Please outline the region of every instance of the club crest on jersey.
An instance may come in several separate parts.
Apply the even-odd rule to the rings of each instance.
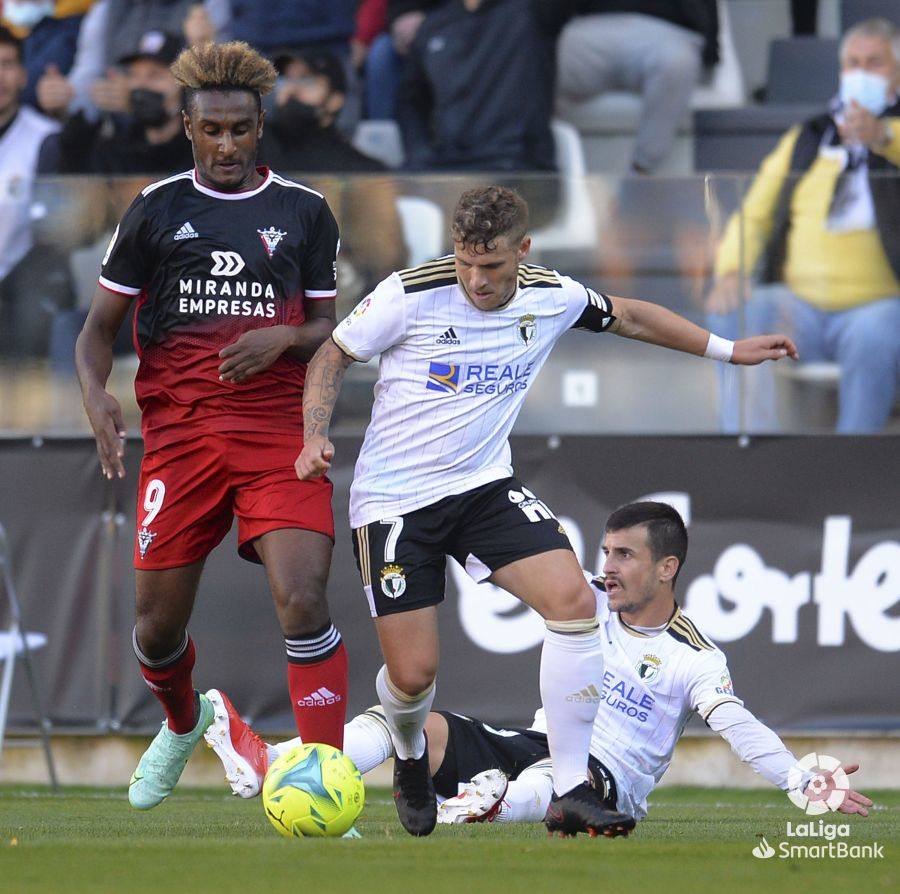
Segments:
[[[661,659],[655,655],[651,654],[645,654],[636,667],[637,674],[641,680],[647,683],[655,681],[659,676],[661,669]]]
[[[385,596],[392,599],[397,599],[401,597],[406,589],[406,581],[405,574],[401,566],[391,564],[384,567],[381,572],[381,589]]]
[[[533,341],[536,334],[536,326],[534,314],[525,314],[518,319],[517,324],[517,331],[520,338],[524,345],[529,346]]]
[[[287,233],[271,226],[265,229],[258,229],[257,231],[263,243],[269,258],[273,255],[280,242]]]
[[[152,542],[157,536],[155,532],[151,532],[145,525],[139,529],[137,536],[139,551],[141,559],[144,558]]]

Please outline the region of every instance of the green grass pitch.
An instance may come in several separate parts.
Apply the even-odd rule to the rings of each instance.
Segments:
[[[827,822],[849,821],[851,844],[882,844],[883,860],[754,858],[750,852],[763,835],[775,847],[786,838],[786,822],[805,822],[808,818],[777,792],[665,787],[653,794],[650,817],[626,840],[548,838],[541,825],[439,827],[429,839],[412,839],[399,827],[389,792],[370,788],[366,808],[358,824],[363,840],[287,840],[276,835],[263,815],[260,800],[242,801],[215,790],[178,790],[168,801],[146,814],[130,810],[123,790],[67,789],[56,795],[38,787],[0,786],[0,891],[9,894],[45,892],[250,892],[295,894],[441,892],[514,892],[567,894],[571,892],[670,894],[675,892],[790,891],[900,891],[900,792],[870,792],[879,807],[866,819],[828,814]],[[822,839],[797,839],[792,843],[821,845]]]

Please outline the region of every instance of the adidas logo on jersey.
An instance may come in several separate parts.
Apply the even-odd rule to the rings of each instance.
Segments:
[[[578,703],[590,703],[599,704],[603,699],[593,683],[579,691],[566,696],[566,701]]]
[[[449,327],[448,329],[435,339],[435,344],[442,345],[460,345],[461,341],[457,336],[453,327]]]
[[[298,700],[297,703],[300,707],[305,707],[309,708],[330,705],[342,700],[340,695],[335,694],[325,687],[321,687],[312,693]]]
[[[190,222],[185,222],[176,232],[174,235],[174,241],[178,241],[188,239],[198,238],[199,234],[192,226]]]

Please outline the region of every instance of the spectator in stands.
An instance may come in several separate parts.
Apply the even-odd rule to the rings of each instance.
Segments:
[[[372,119],[395,119],[397,114],[398,95],[406,57],[418,31],[428,12],[444,4],[448,0],[363,0],[358,13],[357,46],[366,48],[365,54],[361,49],[357,51],[356,58],[365,57],[365,117]]]
[[[47,70],[37,84],[38,101],[45,114],[62,119],[81,110],[89,120],[95,120],[99,114],[124,112],[127,105],[128,86],[123,75],[115,66],[122,47],[136,46],[144,33],[155,31],[171,34],[185,33],[186,42],[191,43],[214,36],[218,39],[227,33],[229,18],[228,0],[207,0],[203,4],[191,0],[97,0],[84,18],[78,38],[74,64],[67,77],[56,68]]]
[[[23,62],[27,73],[28,83],[20,98],[23,104],[37,106],[36,86],[41,76],[49,69],[68,73],[74,61],[78,37],[84,14],[92,4],[91,0],[6,0],[2,3],[3,11],[2,24],[8,26],[13,33],[22,39]]]
[[[55,269],[48,252],[33,252],[32,223],[33,187],[45,142],[58,129],[58,125],[20,102],[26,83],[26,74],[22,58],[21,42],[0,25],[0,354],[26,355],[36,352],[47,321],[43,308],[59,300],[66,301],[49,290],[60,286],[49,285],[46,278]],[[65,292],[68,285],[63,282],[61,288]]]
[[[345,102],[346,80],[343,66],[331,52],[313,49],[279,54],[274,61],[281,77],[275,91],[275,107],[266,117],[262,152],[265,161],[277,170],[301,174],[383,174],[387,169],[382,163],[356,150],[337,129],[335,122]],[[315,185],[326,193],[342,233],[342,242],[339,291],[342,303],[363,296],[392,271],[406,265],[406,253],[393,182],[388,176],[350,180],[342,178]]]
[[[450,0],[425,16],[410,47],[399,100],[398,117],[405,147],[407,167],[412,170],[475,171],[554,171],[555,151],[550,125],[553,81],[552,43],[539,28],[530,0]]]
[[[138,46],[117,61],[124,68],[123,81],[122,111],[109,111],[96,121],[92,121],[81,111],[68,119],[58,140],[58,159],[56,170],[61,173],[143,174],[153,173],[164,174],[191,168],[193,164],[190,144],[185,135],[182,119],[182,93],[169,68],[182,46],[180,38],[152,30],[141,37]],[[120,108],[118,99],[112,109]]]
[[[900,369],[900,56],[900,28],[884,19],[870,19],[849,28],[840,45],[841,82],[839,94],[829,111],[790,129],[763,163],[743,203],[742,211],[731,218],[718,251],[715,284],[709,299],[709,311],[728,316],[716,320],[717,331],[736,330],[741,268],[756,273],[760,284],[745,310],[749,331],[765,331],[775,315],[786,317],[803,362],[834,361],[841,366],[838,431],[845,433],[877,432],[884,427],[893,406]],[[723,423],[733,431],[738,421],[737,402],[726,383]],[[754,413],[751,426],[761,429],[777,427],[773,420]],[[772,384],[747,380],[757,390]],[[773,403],[771,392],[761,402]]]
[[[614,88],[641,94],[643,105],[632,161],[632,169],[638,173],[652,173],[669,155],[679,125],[689,107],[691,94],[699,81],[704,67],[711,68],[719,61],[717,0],[542,0],[538,0],[548,15],[556,18],[558,24],[565,22],[557,47],[559,92],[569,100],[586,100]]]
[[[275,92],[275,106],[268,115],[265,145],[266,159],[272,167],[281,170],[308,172],[347,172],[378,173],[387,170],[382,163],[358,151],[335,127],[335,122],[346,101],[347,81],[344,67],[335,55],[326,50],[309,49],[276,54],[275,64],[280,76]]]

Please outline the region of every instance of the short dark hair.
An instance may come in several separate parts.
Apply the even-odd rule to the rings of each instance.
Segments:
[[[673,587],[686,559],[688,540],[687,530],[679,513],[669,504],[652,501],[642,501],[627,504],[615,510],[609,517],[606,524],[606,532],[615,531],[642,525],[646,526],[648,542],[653,560],[658,561],[667,556],[675,556],[680,564],[672,581]]]
[[[471,188],[462,194],[453,213],[451,228],[451,236],[454,242],[461,244],[477,253],[485,253],[495,250],[497,238],[508,237],[511,245],[517,246],[527,233],[529,213],[526,201],[514,190],[498,186]]]
[[[181,52],[171,67],[172,74],[184,90],[186,106],[190,112],[196,94],[202,91],[249,91],[255,98],[259,110],[262,96],[272,91],[278,74],[271,62],[242,40],[222,44],[206,43],[193,46]]]
[[[22,41],[18,38],[9,30],[0,24],[0,45],[8,45],[13,47],[16,51],[17,59],[20,65],[23,61]]]

